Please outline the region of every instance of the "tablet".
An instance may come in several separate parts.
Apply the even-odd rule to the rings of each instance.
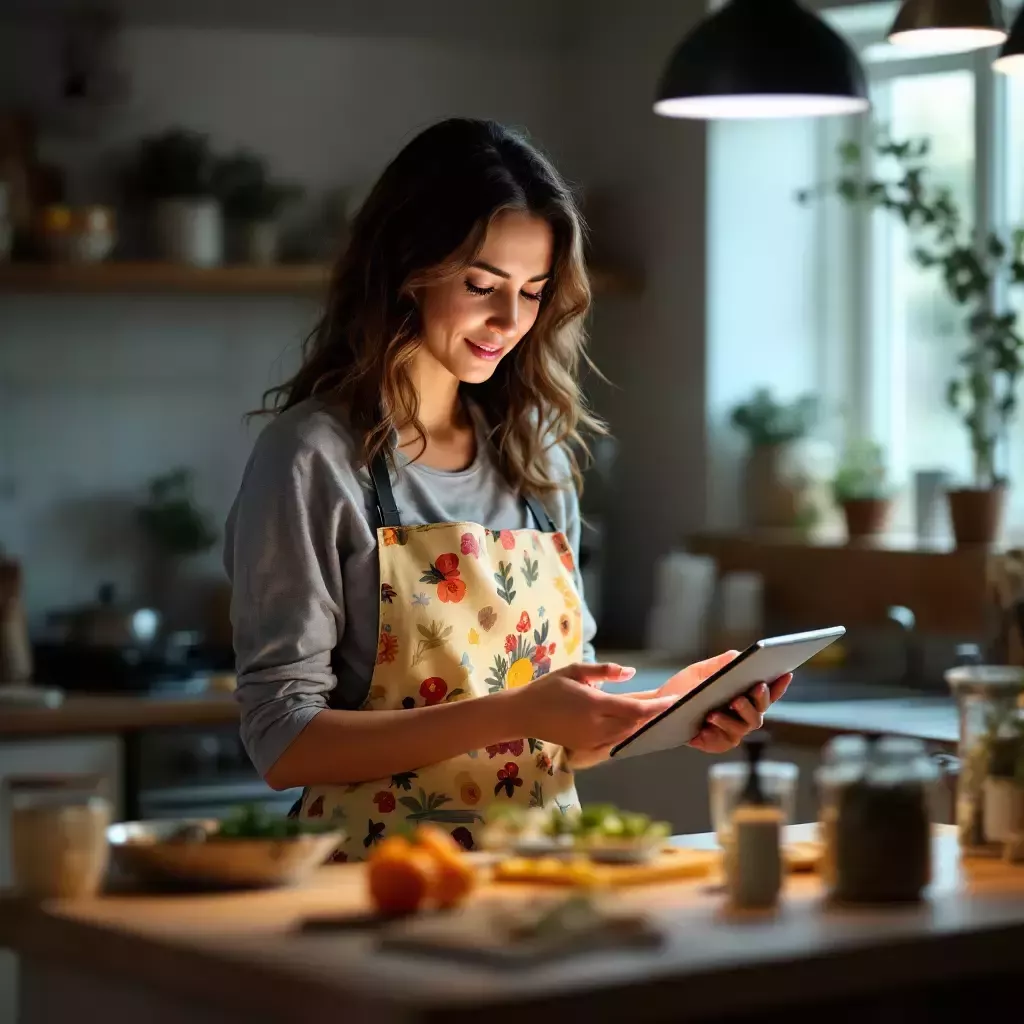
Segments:
[[[816,654],[844,635],[846,627],[838,626],[830,628],[775,637],[757,641],[720,670],[681,698],[677,703],[654,718],[611,750],[610,757],[621,758],[669,749],[687,744],[698,734],[710,712],[727,707],[733,699],[744,694],[759,682],[770,682],[798,668]]]

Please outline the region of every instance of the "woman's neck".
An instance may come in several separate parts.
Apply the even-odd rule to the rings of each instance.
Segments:
[[[425,465],[446,469],[458,469],[472,462],[475,455],[475,431],[472,419],[460,396],[458,379],[442,366],[432,360],[418,359],[413,362],[410,376],[418,398],[418,417],[426,436],[426,445],[420,458]],[[419,454],[419,437],[412,423],[407,423],[398,427],[399,448],[410,446]]]

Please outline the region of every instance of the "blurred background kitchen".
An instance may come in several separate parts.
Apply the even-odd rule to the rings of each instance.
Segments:
[[[898,3],[811,3],[851,44],[867,71],[873,111],[865,116],[703,122],[656,117],[650,104],[670,51],[715,3],[521,0],[513,9],[470,3],[136,0],[132,4],[2,0],[0,27],[0,659],[0,776],[43,770],[104,772],[124,816],[214,814],[247,798],[285,808],[295,794],[272,794],[254,775],[237,740],[227,587],[220,565],[222,524],[261,421],[243,419],[291,369],[316,315],[329,264],[366,189],[394,153],[425,124],[449,115],[487,116],[525,128],[572,181],[591,227],[592,355],[611,385],[591,376],[586,385],[614,438],[597,446],[585,493],[584,577],[602,651],[641,666],[640,683],[656,686],[672,667],[775,631],[845,624],[850,635],[793,685],[792,707],[831,706],[793,719],[819,733],[786,734],[815,753],[842,707],[883,703],[882,716],[939,715],[927,740],[955,741],[955,713],[941,674],[958,660],[1020,661],[1018,562],[1011,549],[1024,527],[1023,448],[1016,406],[1022,343],[1016,318],[1024,273],[1024,80],[993,71],[991,50],[948,53],[938,44],[908,53],[885,41]],[[658,785],[669,763],[659,757],[589,774],[584,785],[692,831],[706,826],[705,760],[689,796]],[[677,773],[690,752],[672,752]]]

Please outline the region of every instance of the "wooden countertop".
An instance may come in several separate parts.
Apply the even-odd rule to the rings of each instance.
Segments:
[[[952,829],[940,826],[935,837],[935,879],[925,903],[912,907],[840,911],[823,906],[819,882],[812,876],[790,876],[781,911],[774,915],[729,915],[720,896],[701,880],[634,891],[618,898],[645,907],[667,932],[662,950],[593,954],[522,972],[380,952],[371,933],[299,931],[302,918],[361,909],[365,905],[361,866],[324,867],[302,888],[260,893],[193,896],[125,896],[33,906],[10,900],[0,902],[0,943],[31,959],[133,984],[201,1006],[263,1021],[372,1020],[377,1024],[424,1022],[517,1024],[543,1013],[571,1011],[568,1019],[692,1019],[882,991],[889,985],[915,986],[1019,969],[1024,945],[1024,870],[993,861],[961,863]],[[709,836],[678,839],[684,845],[707,846]],[[792,838],[806,837],[809,826],[795,826]]]
[[[231,694],[213,694],[200,697],[164,698],[143,696],[69,695],[58,708],[0,707],[0,740],[83,734],[117,734],[151,728],[182,725],[210,725],[237,722],[240,708]]]

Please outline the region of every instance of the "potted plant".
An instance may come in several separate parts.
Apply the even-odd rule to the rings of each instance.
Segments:
[[[194,474],[188,468],[180,467],[149,480],[148,499],[137,510],[138,521],[151,546],[155,558],[153,563],[154,581],[152,586],[155,602],[169,619],[173,619],[177,604],[182,604],[182,567],[189,558],[204,553],[212,547],[218,536],[209,516],[195,501]]]
[[[867,441],[857,441],[848,446],[844,453],[832,485],[834,500],[843,510],[846,521],[848,536],[851,540],[877,534],[883,531],[888,521],[892,505],[883,450],[880,445]]]
[[[244,262],[265,265],[275,263],[278,259],[280,216],[287,205],[301,198],[303,191],[300,186],[290,183],[270,180],[265,162],[255,155],[242,150],[219,161],[215,173],[215,187],[231,232],[238,239],[233,248]]]
[[[744,479],[745,502],[751,525],[756,528],[792,528],[807,525],[815,510],[808,500],[812,483],[800,466],[794,450],[796,443],[806,437],[817,419],[817,401],[811,396],[800,397],[790,402],[778,402],[767,388],[760,388],[748,400],[737,405],[731,412],[731,425],[747,436],[748,454]]]
[[[131,175],[132,191],[153,209],[156,246],[159,257],[168,261],[206,267],[219,265],[223,258],[223,235],[221,209],[213,188],[215,161],[205,135],[181,129],[171,129],[158,135],[142,139]]]
[[[876,129],[872,148],[879,165],[888,168],[881,176],[864,175],[862,147],[850,140],[839,145],[840,175],[836,180],[798,194],[802,202],[833,190],[842,200],[888,211],[905,225],[914,241],[913,258],[918,265],[937,272],[951,300],[964,310],[967,342],[959,358],[957,375],[947,384],[946,401],[960,415],[968,434],[974,464],[971,485],[947,492],[957,544],[992,543],[1000,533],[1008,483],[997,471],[997,456],[1017,415],[1017,391],[1023,367],[1024,338],[1018,328],[1018,315],[1007,298],[1011,288],[1024,284],[1024,228],[1015,228],[1006,237],[993,233],[979,243],[948,187],[932,184],[926,160],[931,148],[927,138],[898,141]]]

